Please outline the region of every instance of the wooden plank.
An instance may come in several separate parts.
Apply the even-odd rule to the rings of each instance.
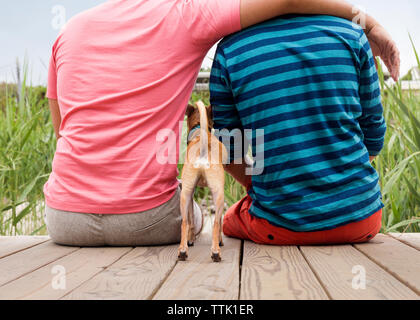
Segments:
[[[105,299],[120,300],[149,299],[167,276],[176,263],[177,245],[170,246],[150,247],[138,247],[134,249],[108,268],[91,279],[67,295],[62,299],[98,300],[107,300]]]
[[[222,261],[218,263],[213,262],[211,258],[211,224],[210,219],[206,219],[205,227],[195,245],[189,249],[189,258],[185,261],[179,261],[172,272],[153,298],[157,300],[167,299],[172,300],[191,300],[204,299],[225,300],[238,299],[239,295],[239,272],[241,241],[233,238],[224,238],[224,245],[221,253]]]
[[[311,267],[332,299],[355,300],[382,300],[391,299],[395,300],[404,299],[416,299],[419,297],[413,291],[384,270],[356,249],[350,245],[344,245],[342,246],[316,246],[301,247],[301,250]],[[357,286],[361,284],[358,280],[363,280],[363,273],[365,277],[365,288]]]
[[[389,235],[398,240],[418,250],[420,250],[420,233],[390,233]]]
[[[420,252],[412,247],[408,246],[393,238],[382,234],[375,236],[374,243],[357,244],[355,247],[390,273],[396,278],[409,287],[418,294],[420,294]]]
[[[22,277],[5,285],[0,288],[0,300],[5,299],[11,300],[26,299],[56,300],[62,297],[76,288],[100,272],[132,249],[131,247],[123,248],[105,248],[83,248],[53,262]],[[57,285],[57,279],[60,275],[58,274],[62,269],[65,282],[61,282],[63,287]]]
[[[46,265],[74,251],[79,250],[79,247],[69,247],[56,245],[52,241],[48,241],[33,247],[8,256],[0,260],[0,285],[1,286],[20,277],[28,273]],[[0,290],[3,290],[0,286]]]
[[[49,240],[49,236],[0,236],[0,259],[7,256],[34,246],[40,244]]]
[[[242,270],[241,291],[240,298],[254,300],[264,299],[289,300],[328,299],[327,295],[313,273],[297,247],[293,246],[277,246],[259,245],[245,240],[244,247]]]

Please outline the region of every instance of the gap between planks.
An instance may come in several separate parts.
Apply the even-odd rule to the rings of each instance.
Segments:
[[[49,240],[49,236],[0,236],[0,259],[35,246],[45,242]]]
[[[418,250],[399,241],[390,236],[382,234],[378,234],[372,242],[354,245],[354,247],[388,272],[412,290],[418,295],[420,295],[420,253]]]
[[[301,251],[332,299],[345,300],[375,300],[398,299],[417,299],[418,297],[416,293],[385,270],[379,265],[351,245],[334,245],[330,246],[309,246],[301,247]],[[357,280],[362,280],[365,275],[366,282],[365,288],[359,286],[361,283]],[[370,243],[374,246],[376,242]]]
[[[420,233],[389,233],[388,235],[399,241],[403,242],[405,244],[418,250],[420,250]]]
[[[218,263],[211,261],[211,219],[207,218],[203,231],[193,246],[189,248],[188,259],[185,261],[178,261],[169,275],[152,298],[155,300],[196,300],[200,299],[229,300],[237,300],[239,296],[239,272],[241,240],[224,237],[225,246],[221,247],[221,253],[222,261]]]
[[[10,282],[20,278],[58,259],[68,255],[71,253],[81,249],[78,247],[67,247],[56,245],[50,239],[48,241],[18,252],[0,259],[0,288]]]
[[[103,270],[108,266],[116,261],[133,248],[129,247],[111,247],[90,248],[86,247],[71,253],[15,280],[7,284],[0,288],[0,299],[21,300],[21,299],[32,300],[56,300],[61,298]],[[60,277],[60,271],[65,278]]]
[[[244,246],[240,298],[248,300],[266,299],[269,300],[328,300],[329,298],[322,285],[318,280],[307,262],[297,246],[280,246],[260,245],[249,241],[245,241]]]

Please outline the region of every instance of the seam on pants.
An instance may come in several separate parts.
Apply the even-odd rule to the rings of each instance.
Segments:
[[[168,218],[173,214],[171,212],[170,214],[151,224],[143,228],[134,230],[134,232],[137,232],[144,231],[153,227],[157,225],[163,221],[164,220]]]

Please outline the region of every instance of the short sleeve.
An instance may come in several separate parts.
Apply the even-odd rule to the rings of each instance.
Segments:
[[[47,95],[46,93],[47,98],[52,99],[57,99],[57,72],[55,60],[54,53],[52,53],[49,64],[48,72],[48,76]]]
[[[211,46],[225,36],[240,30],[241,29],[240,20],[240,0],[180,0],[179,6],[183,22],[189,30],[194,42],[199,45],[207,46]]]
[[[228,164],[233,160],[242,159],[248,150],[249,141],[243,141],[246,140],[242,124],[236,105],[232,90],[231,91],[230,79],[226,64],[226,60],[222,49],[218,46],[212,68],[210,79],[210,102],[212,106],[213,114],[214,128],[217,130],[216,134],[221,142],[226,146],[229,154]]]

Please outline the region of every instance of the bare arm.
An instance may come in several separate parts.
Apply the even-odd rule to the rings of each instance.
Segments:
[[[280,15],[293,13],[308,14],[321,14],[337,16],[351,21],[357,16],[361,16],[359,10],[353,10],[354,6],[343,0],[241,0],[241,8],[240,12],[241,26],[244,28],[275,17]],[[397,46],[390,36],[386,31],[375,19],[368,15],[364,15],[366,24],[364,27],[365,31],[371,45],[374,56],[378,56],[382,58],[393,78],[397,80],[399,76],[400,56]]]
[[[58,101],[53,99],[49,99],[49,104],[52,120],[55,133],[57,140],[60,138],[59,129],[61,122],[61,115],[60,113]]]
[[[356,14],[352,12],[353,6],[348,2],[341,0],[259,0],[241,0],[241,26],[244,28],[280,15],[293,13],[308,14],[323,14],[341,17],[348,20],[352,20]],[[367,18],[367,29],[370,30],[377,22],[370,17]]]
[[[242,185],[248,189],[250,187],[251,183],[251,177],[250,175],[246,175],[246,169],[248,166],[246,163],[245,159],[243,159],[241,164],[238,164],[232,163],[225,166],[225,171],[227,172],[234,178]]]

